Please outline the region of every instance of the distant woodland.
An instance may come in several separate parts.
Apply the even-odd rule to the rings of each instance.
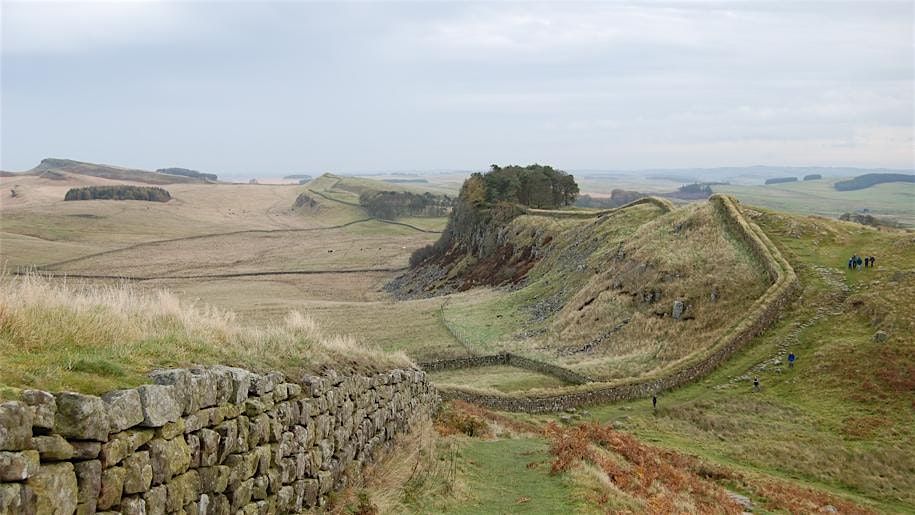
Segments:
[[[89,200],[139,200],[144,201],[167,202],[171,199],[169,192],[163,188],[142,186],[119,185],[117,186],[93,186],[70,189],[66,194],[64,200],[66,201]]]
[[[436,195],[429,193],[418,194],[409,192],[381,191],[366,191],[361,194],[359,198],[360,205],[364,207],[370,216],[385,219],[393,219],[405,216],[424,216],[431,217],[448,216],[453,206],[455,200],[446,195]]]
[[[866,174],[847,180],[839,181],[834,184],[835,189],[841,191],[848,191],[864,189],[878,184],[890,182],[915,182],[915,175],[894,173],[874,173],[870,174]]]
[[[767,179],[765,182],[766,185],[783,183],[794,182],[798,181],[797,177],[781,177],[779,178],[775,178]]]

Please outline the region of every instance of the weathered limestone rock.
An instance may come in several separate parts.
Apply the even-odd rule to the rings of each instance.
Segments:
[[[200,367],[190,368],[191,376],[191,382],[193,390],[197,393],[197,401],[200,409],[218,405],[218,387],[219,381],[217,375],[212,371],[208,369]]]
[[[102,445],[100,455],[103,467],[107,468],[119,464],[130,452],[130,443],[128,439],[124,438],[112,438],[110,441]]]
[[[36,502],[36,510],[38,514],[59,515],[70,515],[76,510],[78,494],[76,477],[73,465],[67,462],[43,464],[37,473],[29,478],[26,484],[35,494]]]
[[[124,494],[130,494],[141,493],[147,491],[151,484],[153,477],[153,471],[150,459],[149,452],[145,451],[135,453],[125,458],[123,464],[126,474],[124,484]]]
[[[32,514],[37,512],[36,499],[32,490],[25,485],[20,483],[0,483],[0,514],[7,515]]]
[[[109,432],[109,425],[106,407],[103,401],[98,397],[71,392],[63,392],[56,395],[57,412],[55,419],[55,432],[67,438],[86,440],[107,441]]]
[[[102,396],[107,408],[109,423],[111,432],[119,432],[140,424],[144,421],[144,417],[139,394],[137,390],[131,389],[119,390],[110,392]]]
[[[38,472],[39,466],[39,452],[32,450],[26,450],[17,452],[4,451],[0,451],[0,481],[23,481]]]
[[[686,308],[684,302],[680,300],[675,300],[673,304],[672,313],[672,317],[676,320],[680,320]]]
[[[27,406],[23,403],[10,401],[8,402],[0,403],[0,450],[17,451],[31,448],[32,428],[33,421],[31,412]]]
[[[59,461],[72,459],[76,452],[73,446],[69,442],[59,435],[55,434],[47,436],[36,436],[32,438],[34,448],[39,452],[42,461]]]
[[[167,486],[167,497],[166,506],[167,510],[174,512],[179,510],[184,506],[197,498],[199,494],[199,487],[200,483],[197,471],[191,470],[176,477],[169,482]]]
[[[100,492],[98,498],[97,508],[101,510],[106,510],[120,504],[121,499],[123,492],[123,487],[126,476],[126,470],[121,467],[112,467],[102,471]]]
[[[99,460],[91,460],[74,463],[74,467],[78,485],[77,502],[81,505],[85,505],[90,513],[95,511],[101,487],[101,474],[102,468]]]
[[[137,496],[133,496],[129,497],[124,497],[121,502],[120,508],[122,515],[146,515],[147,513],[145,500],[141,497]]]
[[[28,406],[32,416],[32,424],[34,428],[45,430],[52,430],[54,427],[54,420],[56,412],[56,402],[53,395],[45,391],[30,389],[20,392],[20,400]]]
[[[200,466],[212,466],[218,464],[219,460],[219,455],[220,435],[215,431],[208,429],[201,429],[197,434],[200,446]]]
[[[184,419],[179,419],[174,422],[167,423],[160,428],[156,430],[156,437],[157,437],[169,440],[185,432],[185,424]]]
[[[234,490],[242,482],[252,477],[256,473],[259,461],[257,453],[252,452],[244,454],[235,454],[228,456],[224,464],[229,467],[231,471],[229,482],[229,489]]]
[[[94,441],[86,441],[70,440],[69,442],[74,450],[74,454],[73,459],[78,460],[85,460],[97,458],[100,453],[102,443]]]
[[[174,397],[174,387],[166,385],[143,385],[137,388],[140,398],[144,418],[142,425],[148,427],[161,427],[167,423],[176,421],[182,415],[182,407],[178,400]]]
[[[235,489],[230,491],[228,494],[231,504],[233,510],[239,510],[251,501],[252,492],[254,480],[252,479],[248,479],[238,485]]]
[[[166,512],[167,488],[164,484],[159,486],[153,487],[143,495],[143,498],[146,502],[147,515],[164,515]]]
[[[183,437],[178,437],[171,440],[155,439],[151,440],[148,445],[149,449],[150,461],[153,473],[153,484],[160,484],[169,480],[176,475],[184,473],[188,468],[190,464],[190,451]]]
[[[199,402],[195,392],[192,388],[192,376],[189,370],[183,369],[168,369],[154,371],[150,375],[154,383],[161,385],[172,386],[172,394],[180,406],[183,414],[189,414],[200,409]]]
[[[223,465],[204,467],[197,469],[199,475],[200,485],[200,491],[207,493],[221,493],[225,491],[227,487],[231,473],[230,467]]]
[[[213,367],[213,371],[218,374],[223,378],[218,384],[218,395],[220,403],[227,402],[234,404],[243,404],[248,397],[251,381],[252,373],[242,369],[233,367],[220,367]]]

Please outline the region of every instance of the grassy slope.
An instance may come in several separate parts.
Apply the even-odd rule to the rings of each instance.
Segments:
[[[909,233],[881,232],[851,224],[765,213],[755,219],[786,254],[800,274],[805,291],[786,316],[754,344],[701,383],[661,396],[659,414],[653,415],[646,401],[593,408],[594,419],[616,422],[642,438],[741,468],[852,496],[883,511],[915,511],[915,456],[910,452],[915,445],[915,345],[910,307],[915,291],[911,270],[915,262],[915,241]],[[843,269],[844,256],[853,251],[878,254],[882,260],[879,270],[856,272]],[[794,369],[772,364],[784,343],[800,357]],[[891,334],[890,342],[877,345],[871,336],[880,327]],[[765,391],[752,393],[751,376],[760,376]],[[842,285],[851,289],[846,299]],[[758,369],[760,363],[768,363],[763,371]]]
[[[696,352],[721,335],[767,287],[761,272],[745,251],[723,228],[708,205],[697,204],[660,216],[656,206],[638,205],[600,220],[551,220],[545,224],[540,217],[522,217],[512,223],[516,245],[523,245],[526,237],[535,241],[544,234],[555,236],[544,252],[546,257],[532,270],[528,284],[521,290],[468,292],[454,297],[445,307],[445,316],[454,333],[472,352],[481,353],[509,350],[572,367],[595,377],[611,378],[631,377],[665,367]],[[669,314],[674,299],[686,300],[694,320],[674,321]],[[661,292],[660,300],[645,303],[641,293],[652,290]],[[590,342],[598,341],[591,352],[573,352]],[[717,303],[709,299],[713,288],[719,293]]]
[[[833,186],[839,179],[821,179],[823,180],[754,186],[722,185],[713,187],[715,192],[733,195],[746,204],[754,205],[785,212],[820,215],[835,218],[846,212],[853,212],[866,207],[876,216],[889,218],[911,226],[915,226],[915,183],[886,183],[856,191],[836,191]]]

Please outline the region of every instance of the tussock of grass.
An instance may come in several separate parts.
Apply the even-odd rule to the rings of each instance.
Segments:
[[[15,277],[2,275],[0,282],[0,385],[12,387],[37,387],[55,391],[68,389],[96,393],[145,382],[147,373],[154,368],[198,364],[226,364],[257,370],[281,370],[292,376],[326,367],[357,371],[413,366],[403,353],[385,353],[360,343],[350,337],[326,334],[311,317],[293,310],[281,323],[264,326],[251,326],[238,323],[233,313],[208,306],[186,303],[166,290],[144,295],[127,284],[111,286],[85,286],[47,279],[34,275]]]

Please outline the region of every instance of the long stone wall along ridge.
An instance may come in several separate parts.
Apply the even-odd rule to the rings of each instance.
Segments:
[[[648,397],[654,393],[680,387],[708,375],[730,357],[771,326],[785,306],[792,301],[799,290],[799,281],[792,267],[760,228],[745,219],[733,198],[717,194],[709,199],[730,234],[744,244],[752,256],[766,272],[771,286],[754,304],[744,318],[736,322],[729,332],[706,351],[693,357],[673,370],[663,372],[658,376],[625,383],[594,383],[556,388],[549,392],[534,394],[504,394],[459,387],[439,387],[442,399],[458,399],[501,410],[535,413],[560,411],[567,408]]]
[[[257,374],[238,368],[218,366],[154,371],[152,384],[108,393],[100,397],[70,392],[53,394],[37,390],[22,390],[19,400],[0,404],[0,515],[122,513],[126,515],[189,514],[253,514],[296,513],[306,508],[322,506],[331,491],[342,488],[398,434],[408,430],[417,418],[436,410],[440,398],[422,371],[400,369],[366,376],[329,373],[290,381],[280,373]]]

